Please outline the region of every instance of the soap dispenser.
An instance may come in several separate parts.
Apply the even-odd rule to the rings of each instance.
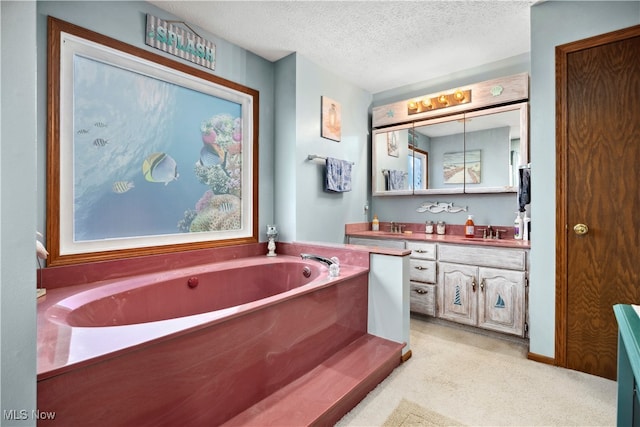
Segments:
[[[468,217],[466,221],[464,231],[465,229],[465,237],[468,238],[473,238],[475,235],[475,226],[473,220],[473,216],[472,215],[468,215]]]
[[[523,227],[522,238],[525,242],[526,241],[530,240],[530,233],[529,226],[531,219],[527,216],[527,212],[525,210],[523,220]]]
[[[374,215],[372,222],[372,231],[379,231],[379,220],[377,216],[378,215]]]
[[[515,213],[517,214],[516,218],[514,222],[514,239],[521,240],[522,238],[522,218],[519,211]]]

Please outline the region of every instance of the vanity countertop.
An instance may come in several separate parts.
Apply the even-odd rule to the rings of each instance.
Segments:
[[[454,234],[447,234],[443,235],[433,234],[429,234],[413,231],[409,233],[394,233],[386,231],[380,231],[362,230],[358,231],[352,230],[347,230],[346,235],[350,237],[357,237],[381,239],[403,240],[410,241],[423,242],[444,243],[502,247],[530,249],[530,241],[517,240],[512,238],[496,239],[486,239],[481,237],[467,238],[462,235]]]

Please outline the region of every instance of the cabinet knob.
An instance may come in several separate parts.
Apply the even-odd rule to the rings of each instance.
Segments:
[[[477,285],[475,277],[473,278],[472,279],[472,291],[474,292],[476,291],[476,287]]]
[[[418,270],[427,270],[430,268],[426,267],[424,267],[419,265],[414,267],[414,268]]]
[[[414,252],[419,253],[425,253],[426,251],[421,249],[417,249],[415,250],[414,251]]]
[[[484,277],[481,281],[480,286],[481,291],[484,292],[485,284],[485,280]]]
[[[415,291],[416,293],[420,294],[424,294],[428,293],[428,290],[420,288],[416,288]]]

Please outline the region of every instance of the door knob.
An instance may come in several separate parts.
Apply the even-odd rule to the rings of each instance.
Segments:
[[[583,235],[587,234],[589,230],[587,225],[579,223],[580,224],[576,224],[573,229],[576,234],[579,235]]]

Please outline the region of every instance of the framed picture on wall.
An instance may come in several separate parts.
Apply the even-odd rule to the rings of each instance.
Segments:
[[[323,95],[321,98],[321,136],[325,138],[340,142],[341,138],[341,105],[336,101]]]
[[[47,246],[50,252],[48,265],[68,264],[236,244],[257,242],[257,152],[258,92],[167,58],[50,17],[49,21],[47,209]]]

